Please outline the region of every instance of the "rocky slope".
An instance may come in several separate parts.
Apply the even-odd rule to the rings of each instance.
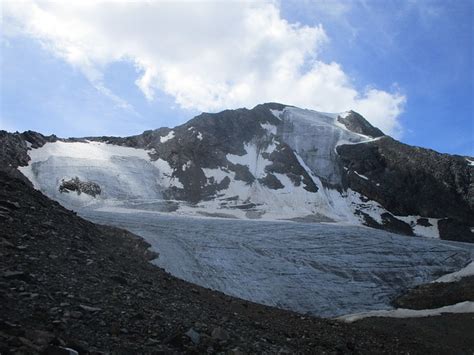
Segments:
[[[426,149],[408,146],[386,136],[357,113],[328,114],[269,102],[251,109],[228,110],[214,114],[204,113],[175,128],[161,128],[130,137],[95,137],[61,140],[54,136],[45,137],[33,132],[18,134],[0,133],[3,164],[14,166],[27,166],[20,169],[42,192],[70,207],[87,204],[103,207],[109,200],[114,207],[125,201],[147,201],[162,210],[185,214],[198,214],[217,217],[287,219],[306,221],[330,221],[366,225],[408,235],[426,236],[468,242],[474,242],[474,171],[473,158],[442,154]],[[66,192],[61,183],[77,179],[84,185],[94,186],[94,199]]]
[[[243,301],[178,280],[147,261],[156,256],[147,250],[148,245],[134,235],[114,228],[98,226],[82,219],[34,189],[2,166],[0,170],[0,336],[0,353],[5,354],[48,354],[151,353],[222,353],[233,354],[256,353],[352,353],[377,354],[386,353],[437,354],[470,353],[474,350],[474,339],[468,330],[474,327],[473,316],[460,314],[418,319],[368,319],[351,324],[309,317]]]
[[[399,296],[393,301],[393,305],[398,308],[417,309],[430,309],[437,308],[458,303],[465,301],[470,301],[474,302],[474,276],[469,276],[457,281],[443,283],[435,282],[421,285]]]
[[[395,215],[414,215],[439,218],[438,227],[442,238],[467,242],[473,242],[471,229],[473,218],[474,194],[473,165],[465,157],[441,154],[431,150],[405,145],[387,136],[376,141],[348,146],[344,145],[336,149],[344,165],[351,171],[356,171],[369,179],[361,179],[353,174],[347,174],[347,183],[349,187],[359,192],[368,198],[378,202]]]

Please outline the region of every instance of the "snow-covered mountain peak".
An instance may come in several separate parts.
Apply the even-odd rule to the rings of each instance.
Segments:
[[[95,137],[62,140],[54,136],[45,137],[33,132],[18,134],[0,134],[4,149],[14,152],[3,156],[18,160],[17,165],[29,165],[19,168],[37,187],[49,196],[75,208],[86,205],[96,208],[129,207],[194,215],[255,219],[288,219],[363,224],[411,235],[446,236],[450,239],[473,240],[472,228],[474,199],[469,187],[472,182],[473,168],[465,157],[450,156],[402,144],[387,136],[354,111],[332,114],[268,102],[251,109],[228,110],[217,113],[204,113],[177,127],[152,130],[130,137]]]

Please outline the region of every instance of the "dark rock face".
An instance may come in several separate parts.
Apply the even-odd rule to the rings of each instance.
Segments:
[[[364,218],[365,224],[366,225],[373,228],[385,230],[391,232],[405,235],[412,236],[414,235],[413,231],[410,225],[396,218],[390,213],[384,213],[381,215],[382,223],[379,223],[366,213],[362,211],[358,210],[356,213]]]
[[[446,218],[438,221],[438,227],[441,235],[443,239],[459,241],[460,242],[468,242],[472,243],[474,240],[474,234],[472,231],[472,223],[470,225],[469,221],[465,221],[457,219],[451,218]]]
[[[0,168],[10,167],[17,168],[15,167],[28,165],[29,158],[28,153],[29,147],[36,148],[42,147],[45,143],[57,141],[58,139],[55,135],[45,136],[39,133],[31,131],[26,131],[22,133],[14,132],[16,133],[11,133],[1,130],[0,131]]]
[[[3,167],[11,166],[15,167],[19,166],[28,165],[29,157],[27,153],[28,148],[25,140],[21,134],[17,133],[12,134],[5,131],[0,131],[0,165]]]
[[[340,146],[336,149],[342,165],[349,169],[343,178],[343,186],[331,186],[338,189],[348,187],[379,203],[390,212],[382,216],[383,224],[368,221],[367,225],[413,236],[412,227],[392,215],[415,215],[451,219],[439,221],[442,238],[463,241],[474,241],[468,220],[474,220],[472,212],[474,197],[472,170],[464,158],[437,153],[430,150],[407,146],[388,137],[355,112],[351,112],[343,118],[339,115],[338,120],[351,131],[373,137],[383,137],[374,142]],[[235,172],[236,178],[250,184],[256,179],[246,166],[230,163],[226,158],[227,154],[243,155],[245,142],[253,142],[263,149],[274,141],[278,147],[271,153],[262,153],[263,157],[273,162],[266,169],[267,175],[258,180],[270,189],[280,189],[284,187],[274,174],[286,174],[296,187],[302,184],[307,191],[314,192],[319,191],[312,179],[298,161],[292,149],[278,135],[268,134],[260,125],[268,123],[279,127],[282,123],[270,113],[269,109],[282,110],[287,106],[278,104],[264,104],[251,109],[229,110],[214,114],[202,114],[185,124],[174,129],[175,138],[159,145],[159,136],[170,133],[169,129],[145,132],[142,136],[128,138],[122,143],[155,149],[157,156],[169,162],[175,170],[176,177],[183,183],[185,189],[175,189],[167,193],[171,197],[195,202],[215,196],[227,184],[207,180],[201,168],[223,168]],[[185,169],[180,168],[189,161],[192,165]],[[359,174],[365,175],[368,179],[361,178]],[[200,133],[202,139],[197,138]]]
[[[294,186],[299,186],[302,182],[304,185],[304,189],[310,192],[317,192],[318,189],[314,182],[298,161],[292,149],[286,143],[281,143],[271,154],[265,153],[262,155],[273,163],[266,168],[268,173],[266,178],[273,173],[286,174],[294,184]],[[271,184],[266,186],[273,188]]]
[[[276,176],[270,173],[268,173],[262,178],[258,180],[265,186],[274,190],[276,190],[284,188],[284,186]]]
[[[341,123],[345,125],[348,130],[365,135],[375,138],[384,136],[384,133],[379,129],[373,126],[359,114],[353,111],[350,111],[349,114],[344,117],[340,116],[336,119]]]
[[[82,193],[84,193],[94,197],[101,194],[101,188],[97,183],[88,181],[82,181],[77,177],[67,180],[63,179],[59,188],[60,192],[68,193],[70,191],[75,191],[79,195]]]
[[[421,285],[396,298],[393,302],[394,306],[399,308],[418,309],[429,309],[438,308],[466,301],[474,301],[474,276],[468,276],[470,277],[465,277],[456,282],[442,283],[437,282],[428,284]]]
[[[214,169],[221,169],[235,173],[235,179],[251,184],[257,179],[249,170],[247,166],[230,162],[226,159],[227,154],[242,156],[246,154],[245,143],[251,143],[256,145],[264,157],[272,162],[265,177],[259,180],[267,187],[273,189],[278,189],[284,187],[272,173],[286,174],[298,187],[302,182],[307,191],[316,192],[317,188],[310,176],[300,165],[292,150],[276,135],[270,134],[263,128],[262,124],[279,125],[280,121],[271,113],[270,109],[284,109],[285,105],[271,103],[257,106],[250,110],[246,109],[228,110],[217,113],[204,113],[183,124],[172,129],[166,128],[150,131],[146,131],[141,135],[123,138],[109,137],[87,138],[93,140],[99,140],[114,144],[146,149],[154,149],[154,153],[150,153],[152,160],[161,159],[167,161],[174,170],[173,176],[181,182],[183,188],[172,187],[163,193],[168,198],[188,201],[194,203],[215,197],[221,189],[225,189],[229,183],[225,181],[213,181],[206,178],[203,168]],[[277,148],[270,154],[262,152],[273,143],[277,144]],[[174,137],[162,142],[161,138],[167,136],[171,131]]]
[[[28,184],[31,185],[31,182],[22,174],[16,169],[19,166],[27,166],[30,159],[28,155],[29,145],[33,148],[38,148],[42,146],[47,142],[53,142],[57,140],[56,135],[44,136],[39,133],[31,131],[26,131],[22,133],[14,132],[16,133],[11,133],[1,130],[0,131],[0,170],[5,171]]]
[[[474,183],[474,170],[463,157],[443,154],[430,150],[406,145],[386,136],[372,142],[361,144],[338,146],[337,151],[344,165],[348,170],[346,177],[347,186],[372,200],[377,201],[389,211],[396,215],[419,215],[423,217],[449,218],[449,222],[440,221],[440,229],[441,237],[445,239],[474,242],[474,235],[467,226],[472,227],[474,222],[474,195],[471,187]],[[369,179],[361,179],[354,171],[367,177]]]

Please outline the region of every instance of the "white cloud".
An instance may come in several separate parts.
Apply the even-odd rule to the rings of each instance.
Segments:
[[[360,92],[356,90],[351,80],[337,63],[325,63],[318,59],[318,53],[329,40],[321,25],[312,27],[289,23],[281,17],[276,2],[222,2],[82,1],[54,2],[6,0],[2,2],[3,10],[2,28],[7,36],[25,34],[39,40],[44,47],[83,72],[95,87],[126,108],[128,104],[109,91],[103,83],[103,70],[110,63],[124,60],[133,62],[139,73],[136,84],[148,99],[152,101],[157,90],[172,95],[181,107],[209,111],[239,107],[251,107],[261,102],[274,101],[330,112],[339,112],[354,108],[385,132],[396,135],[401,132],[397,119],[402,110],[405,99],[401,94],[371,89]]]

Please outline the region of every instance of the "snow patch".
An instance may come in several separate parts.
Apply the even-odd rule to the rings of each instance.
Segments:
[[[354,170],[353,172],[358,176],[363,179],[368,181],[370,179],[364,175],[360,174],[356,171]]]
[[[281,115],[283,114],[283,110],[276,110],[270,109],[271,113],[278,119],[281,120]]]
[[[219,183],[224,179],[230,175],[229,172],[224,171],[222,168],[212,169],[208,168],[204,168],[202,169],[205,175],[208,180],[213,179],[215,183]]]
[[[165,187],[170,187],[185,188],[179,180],[179,179],[173,176],[173,169],[168,162],[160,158],[156,160],[151,162],[153,165],[157,167],[159,171],[158,180],[160,184]],[[190,161],[187,162],[190,163]]]
[[[263,177],[266,175],[265,168],[268,165],[272,162],[262,157],[261,153],[265,152],[270,154],[276,147],[275,143],[270,145],[265,149],[261,150],[257,149],[257,146],[253,143],[245,143],[244,148],[247,153],[241,156],[237,155],[229,154],[226,155],[227,160],[234,164],[238,164],[246,166],[249,168],[250,173],[252,173],[254,177],[258,179]]]
[[[164,143],[174,138],[174,132],[173,130],[169,132],[166,136],[160,137],[160,143]]]
[[[379,224],[383,223],[381,215],[386,212],[387,212],[381,205],[376,202],[371,200],[367,201],[364,200],[362,195],[355,191],[348,189],[346,195],[344,196],[347,202],[350,206],[353,212],[351,213],[355,214],[360,211],[368,215],[373,219]],[[363,224],[364,220],[363,216],[359,216],[359,223]]]
[[[466,158],[466,160],[468,163],[469,164],[467,165],[474,166],[474,160],[469,160],[471,159]]]
[[[414,318],[434,316],[438,316],[444,313],[474,313],[474,302],[467,301],[435,309],[416,310],[408,309],[402,309],[386,310],[372,311],[347,315],[335,319],[350,323],[362,319],[370,317],[379,317],[402,318]]]
[[[40,148],[31,150],[28,154],[30,157],[32,162],[40,162],[45,161],[52,156],[74,158],[87,158],[104,161],[109,161],[114,156],[122,156],[142,158],[148,160],[149,158],[146,150],[109,144],[101,142],[88,141],[86,142],[66,142],[58,141],[51,143],[47,143]]]
[[[197,139],[198,139],[202,141],[203,140],[203,136],[201,132],[198,132]]]
[[[462,269],[456,272],[445,275],[432,282],[444,283],[453,282],[459,281],[461,278],[465,277],[472,276],[474,275],[474,261],[472,261],[472,262]]]
[[[261,127],[264,129],[270,134],[276,135],[277,131],[277,127],[276,126],[271,124],[265,123],[266,124],[261,124]]]
[[[439,219],[435,218],[431,218],[418,216],[393,216],[407,223],[412,227],[413,231],[416,235],[431,238],[440,238],[438,224]],[[426,219],[429,225],[426,226],[417,222],[421,219]]]
[[[416,224],[413,228],[413,232],[417,235],[430,238],[435,238],[439,239],[440,237],[437,220],[436,222],[429,226],[425,226],[418,224]],[[435,220],[437,219],[432,218],[429,218],[430,222],[431,220]]]

